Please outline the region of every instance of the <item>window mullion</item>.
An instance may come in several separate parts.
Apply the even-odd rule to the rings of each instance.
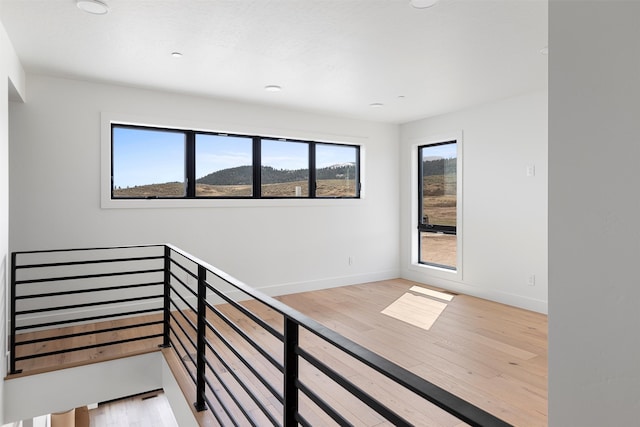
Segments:
[[[252,198],[261,198],[262,186],[261,172],[262,170],[261,147],[261,137],[253,137],[253,191]]]
[[[419,199],[418,208],[418,230],[423,224],[424,196],[423,187],[424,183],[423,170],[423,147],[419,147],[418,152],[418,201]]]
[[[316,188],[317,184],[316,169],[316,142],[309,142],[309,181],[308,185],[309,191],[309,198],[316,198]]]
[[[355,170],[356,176],[354,183],[355,187],[355,197],[360,199],[362,187],[361,180],[361,168],[360,170],[361,164],[361,153],[360,146],[356,146],[356,166]]]
[[[196,190],[195,151],[196,153],[195,144],[195,132],[191,131],[185,131],[185,160],[186,196],[188,198],[194,198],[196,195]]]

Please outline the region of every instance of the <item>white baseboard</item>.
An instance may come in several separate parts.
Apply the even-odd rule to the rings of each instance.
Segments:
[[[493,301],[512,306],[545,314],[548,314],[548,302],[546,301],[505,292],[494,289],[477,287],[454,281],[433,277],[425,278],[423,274],[411,271],[403,271],[401,278],[437,287],[447,290]]]
[[[395,270],[384,271],[354,275],[334,277],[300,282],[294,282],[282,284],[267,285],[256,289],[270,296],[277,296],[332,288],[357,284],[391,279],[399,277],[399,271]]]

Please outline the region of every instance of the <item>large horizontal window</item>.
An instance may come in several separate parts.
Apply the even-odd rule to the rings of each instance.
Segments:
[[[111,199],[139,199],[162,198],[170,199],[231,198],[360,198],[360,147],[355,145],[284,139],[277,139],[251,135],[235,135],[187,130],[154,128],[120,124],[111,124]]]

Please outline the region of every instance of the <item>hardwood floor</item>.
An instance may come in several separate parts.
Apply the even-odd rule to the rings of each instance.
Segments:
[[[407,280],[392,280],[278,297],[281,301],[369,349],[516,426],[547,426],[547,316],[464,295],[454,296],[429,331],[381,314],[388,305],[405,294],[415,285],[426,287]]]
[[[179,427],[176,421],[166,396],[161,392],[156,391],[142,395],[127,398],[115,401],[98,404],[98,407],[89,411],[90,423],[90,427],[145,427],[149,426],[158,427]]]
[[[547,318],[543,315],[463,295],[455,295],[451,301],[411,290],[413,286],[428,287],[410,281],[399,279],[282,296],[279,300],[363,346],[516,426],[547,426]],[[313,335],[301,331],[300,346],[331,366],[351,381],[405,416],[416,425],[457,427],[464,424],[430,404],[394,388],[390,382],[361,364],[339,353]],[[377,426],[388,425],[382,418],[351,398],[325,376],[305,362],[300,363],[301,380],[316,390],[327,401],[349,417],[355,425]],[[209,337],[228,366],[208,354],[209,363],[219,371],[222,382],[233,384],[232,373],[244,379],[274,417],[280,416],[282,407],[234,355],[209,332]],[[280,373],[230,328],[212,314],[207,319],[229,337],[234,349],[249,360],[252,367],[261,373],[276,390],[281,390]],[[282,360],[282,344],[228,304],[217,308],[259,343],[277,360]],[[428,322],[409,323],[399,319],[418,315],[423,305],[395,310],[391,316],[382,313],[399,300],[411,304],[417,297],[438,303],[441,314]],[[95,361],[135,351],[145,351],[145,342],[136,342],[133,350],[126,344],[122,350],[102,348],[91,350],[82,355],[64,355],[64,363],[80,363],[80,359]],[[186,356],[180,348],[180,357],[171,350],[163,350],[189,401],[193,401],[193,384],[178,359]],[[301,411],[312,425],[333,425],[333,421],[306,398],[301,398]],[[252,300],[242,304],[261,316],[276,329],[282,331],[282,316]],[[267,419],[254,402],[245,396],[240,398],[258,425],[263,425]],[[45,360],[50,367],[56,365],[52,358],[34,359],[23,370],[49,369],[38,364]],[[202,426],[218,425],[211,415],[211,410],[197,415]],[[222,383],[213,377],[211,386],[224,394]],[[158,341],[146,344],[146,351],[157,350]],[[218,414],[222,412],[214,397],[208,393]],[[231,384],[230,388],[243,396],[243,391]],[[231,410],[234,416],[243,416],[236,410]]]
[[[99,361],[104,361],[158,350],[158,345],[162,344],[162,338],[155,338],[129,342],[122,345],[108,345],[76,351],[16,361],[16,370],[22,370],[23,374],[32,374],[77,366]],[[17,346],[16,351],[17,358],[32,355],[40,355],[65,349],[131,339],[137,337],[161,334],[163,329],[162,323],[153,325],[117,330],[104,333],[73,337],[52,341],[43,341],[31,344]],[[42,339],[47,338],[130,326],[140,324],[162,321],[162,314],[148,315],[66,327],[26,333],[16,335],[16,343]]]

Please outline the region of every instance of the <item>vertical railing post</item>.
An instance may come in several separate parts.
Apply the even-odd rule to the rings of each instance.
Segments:
[[[194,405],[197,411],[202,411],[206,410],[205,397],[205,369],[206,365],[205,342],[205,333],[206,329],[205,325],[206,315],[206,268],[198,264],[198,275],[197,304],[197,358],[196,387],[196,401]]]
[[[163,342],[162,347],[166,348],[170,347],[170,312],[171,296],[170,291],[171,289],[170,284],[171,274],[170,276],[171,258],[171,251],[170,246],[164,245],[164,291],[163,314],[163,323],[164,327],[163,332]]]
[[[297,386],[299,362],[298,356],[296,351],[299,343],[298,324],[285,315],[284,332],[284,394],[283,427],[289,427],[298,425],[296,418],[298,411],[298,391]]]
[[[11,255],[11,267],[10,300],[10,319],[11,323],[10,332],[10,362],[9,373],[19,373],[16,370],[16,302],[16,261],[17,255],[14,251]]]

